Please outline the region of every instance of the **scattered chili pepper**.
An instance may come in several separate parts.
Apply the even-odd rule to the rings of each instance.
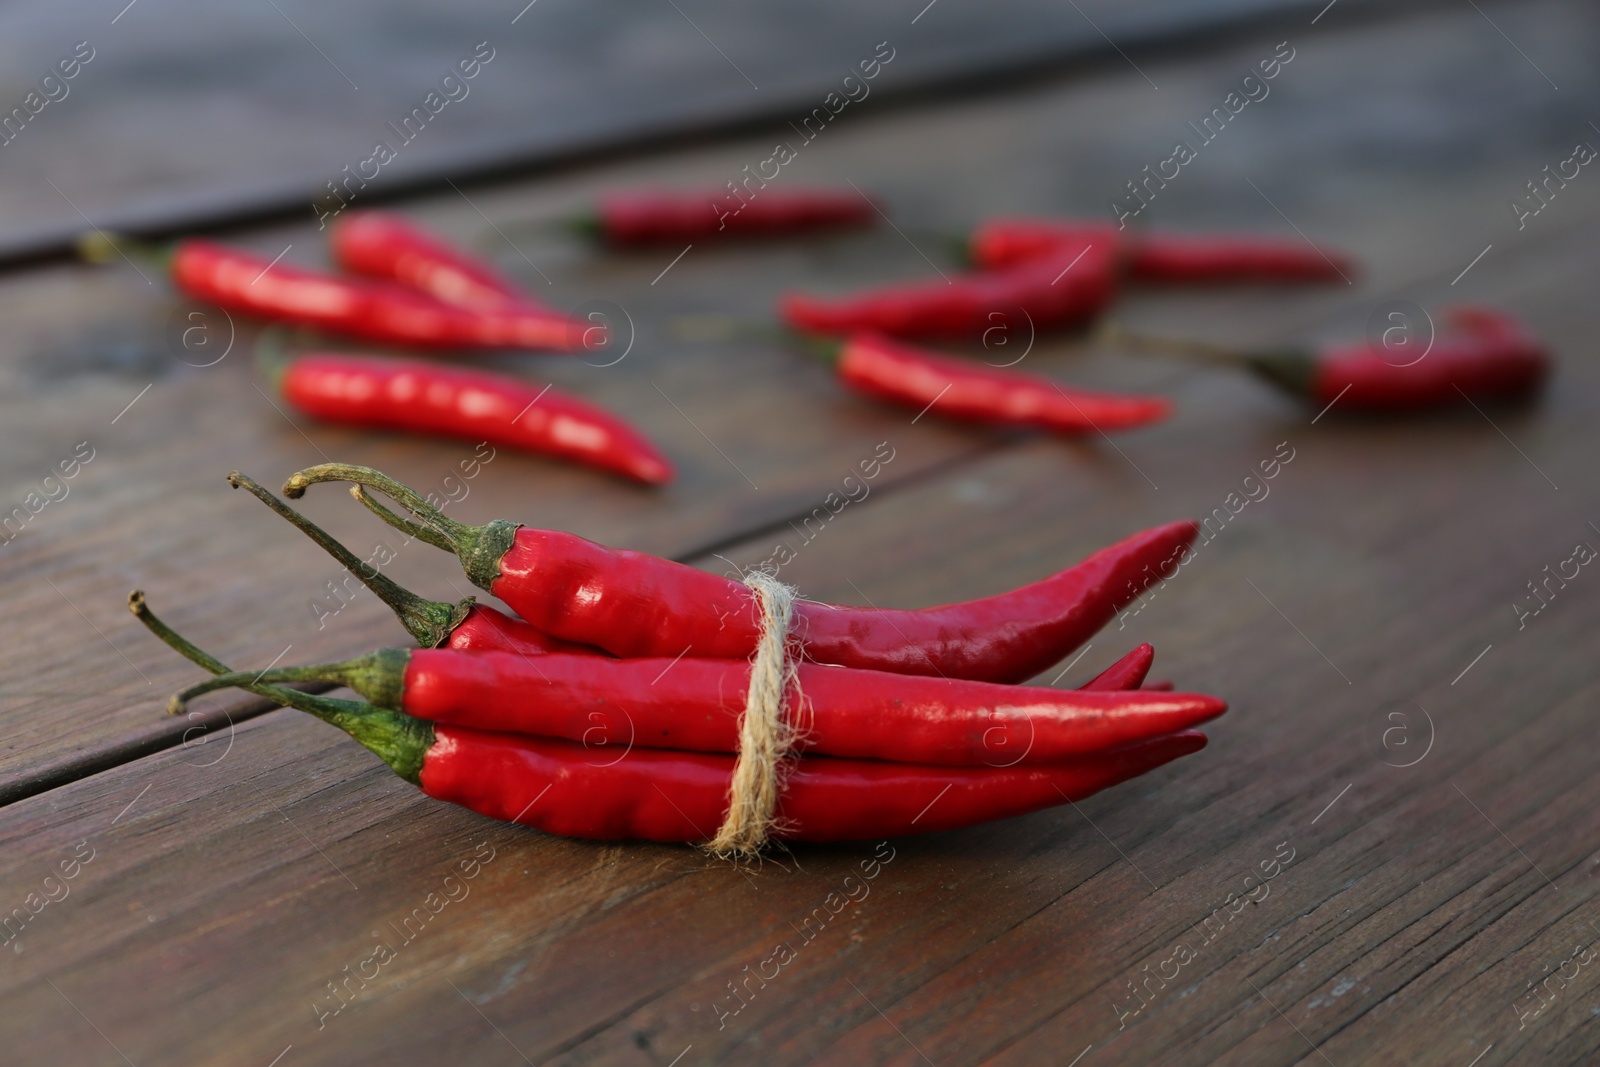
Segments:
[[[642,553],[607,548],[572,534],[531,528],[501,520],[476,528],[446,517],[410,489],[369,468],[327,463],[292,475],[283,489],[293,499],[318,481],[348,481],[386,494],[422,521],[399,526],[424,531],[461,559],[468,579],[502,599],[533,626],[560,639],[596,646],[621,657],[694,655],[703,658],[748,658],[756,647],[760,626],[754,597],[743,583]],[[1048,578],[986,599],[925,609],[893,611],[797,601],[794,627],[810,660],[844,666],[1000,682],[1025,681],[1069,653],[1148,587],[1175,570],[1177,557],[1198,532],[1197,523],[1187,519],[1135,534]]]
[[[866,226],[873,223],[877,212],[871,201],[859,193],[812,190],[763,191],[747,200],[717,190],[691,193],[644,191],[614,193],[601,197],[596,213],[572,221],[580,229],[617,246],[701,241],[725,235],[761,237],[803,233],[829,228]]]
[[[1534,392],[1550,370],[1546,347],[1513,317],[1486,308],[1462,306],[1446,310],[1444,328],[1417,357],[1392,351],[1381,342],[1368,341],[1327,346],[1319,350],[1296,348],[1249,353],[1184,342],[1119,335],[1123,342],[1135,347],[1186,352],[1208,360],[1243,366],[1274,385],[1319,407],[1338,402],[1340,410],[1391,412],[1447,406],[1479,401],[1515,401]]]
[[[445,435],[573,460],[652,485],[672,480],[671,464],[642,434],[615,416],[587,402],[548,386],[542,389],[507,375],[420,360],[321,352],[303,352],[279,361],[273,374],[281,394],[294,408],[323,420],[344,424]]]
[[[1113,245],[1123,252],[1130,243],[1129,235],[1109,223],[1002,217],[984,222],[973,230],[967,241],[966,252],[971,264],[981,270],[1001,270],[1014,267],[1053,252],[1063,244],[1082,245],[1085,241]]]
[[[1117,243],[1124,251],[1128,276],[1137,280],[1183,284],[1242,282],[1275,283],[1307,283],[1345,281],[1357,270],[1352,260],[1343,254],[1276,239],[1235,234],[1179,235],[1130,230],[1120,231],[1109,224],[1024,218],[999,218],[980,225],[969,239],[969,256],[978,267],[992,270],[1010,268],[1050,253],[1060,244],[1079,245],[1089,238]]]
[[[454,603],[429,601],[403,588],[371,564],[362,560],[341,543],[251,479],[235,471],[228,476],[229,485],[247,490],[321,546],[393,611],[409,634],[424,648],[444,647],[461,651],[488,651],[538,655],[554,652],[606,655],[599,649],[558,640],[543,633],[522,620],[469,597]]]
[[[253,683],[326,682],[350,688],[375,705],[434,722],[485,730],[585,741],[594,733],[650,748],[735,753],[752,667],[740,661],[684,658],[607,659],[589,655],[548,655],[390,648],[348,662],[220,675],[173,698],[173,713],[202,692]],[[938,765],[994,765],[998,755],[1010,762],[1052,762],[1096,753],[1196,726],[1223,713],[1227,705],[1208,695],[1075,691],[899,674],[802,663],[795,676],[803,701],[803,733],[795,752]]]
[[[252,690],[341,728],[428,795],[503,821],[513,821],[565,837],[702,843],[710,839],[726,814],[734,757],[636,747],[623,759],[600,764],[583,744],[431,723],[372,705],[257,684]],[[1203,748],[1207,738],[1197,731],[1182,731],[1069,761],[1001,767],[968,768],[821,757],[797,759],[788,772],[776,813],[776,838],[811,842],[876,839],[960,828],[1075,801]],[[157,637],[214,674],[226,668],[159,622],[137,595],[136,612]]]
[[[179,242],[169,258],[173,283],[185,293],[231,310],[375,341],[439,348],[522,348],[573,352],[604,343],[604,328],[526,302],[478,308],[457,306],[396,283],[331,275],[272,261],[207,240],[187,239]]]
[[[1074,435],[1131,428],[1161,420],[1170,412],[1170,402],[1160,397],[1117,395],[1064,387],[1052,380],[1006,368],[996,368],[935,354],[873,334],[856,333],[838,347],[835,366],[839,379],[853,390],[916,410],[930,411],[951,419],[989,424],[1027,427]]]
[[[429,294],[446,303],[469,308],[497,308],[518,304],[544,307],[542,303],[479,258],[463,253],[396,213],[367,211],[349,215],[335,222],[330,235],[330,248],[336,264],[351,272],[388,279]]]
[[[1055,245],[1046,253],[1000,270],[885,286],[833,300],[794,294],[782,298],[781,313],[786,324],[801,331],[830,334],[864,331],[907,337],[980,337],[996,329],[1021,331],[1026,322],[1033,329],[1063,328],[1088,322],[1112,303],[1119,289],[1120,255],[1116,243],[1088,233],[1080,238]]]

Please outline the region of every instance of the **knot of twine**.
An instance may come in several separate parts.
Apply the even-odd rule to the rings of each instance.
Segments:
[[[740,723],[739,752],[730,787],[729,808],[716,836],[706,846],[709,851],[728,858],[757,854],[775,829],[775,811],[782,791],[784,763],[801,733],[784,715],[786,694],[794,688],[797,708],[800,700],[795,660],[790,654],[789,630],[797,591],[764,571],[752,571],[743,578],[754,595],[761,623],[760,635],[752,661],[745,707]]]

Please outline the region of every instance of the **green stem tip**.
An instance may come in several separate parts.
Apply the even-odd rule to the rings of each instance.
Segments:
[[[254,347],[254,356],[257,369],[268,381],[274,393],[281,393],[283,379],[294,360],[296,353],[290,351],[287,344],[287,332],[280,326],[269,326],[257,336]]]
[[[343,730],[362,745],[380,757],[402,778],[419,785],[423,762],[435,739],[431,723],[362,702],[332,698],[266,684],[253,683],[242,687],[255,694],[307,713]],[[174,631],[150,610],[141,591],[136,590],[129,595],[129,609],[157,637],[192,662],[214,673],[228,674],[227,667]]]

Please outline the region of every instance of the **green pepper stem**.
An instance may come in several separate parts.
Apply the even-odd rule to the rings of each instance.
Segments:
[[[290,352],[286,343],[287,332],[280,326],[269,326],[258,335],[254,348],[255,363],[259,372],[267,379],[275,393],[281,393],[283,379],[294,360],[296,354]]]
[[[453,604],[428,600],[402,587],[369,563],[359,559],[344,545],[247,476],[235,471],[228,476],[228,483],[235,488],[245,488],[281,517],[292,524],[331,555],[350,573],[356,577],[394,612],[410,635],[423,647],[436,647],[444,644],[474,606],[475,599],[469,597]]]
[[[1096,332],[1094,341],[1140,354],[1178,356],[1207,362],[1231,365],[1246,365],[1251,358],[1248,352],[1191,340],[1163,337],[1131,332],[1112,321],[1107,321]]]
[[[449,552],[454,552],[454,545],[439,532],[395,514],[378,502],[360,485],[352,485],[349,490],[352,497],[385,522],[414,538]]]
[[[1316,355],[1308,349],[1296,347],[1245,351],[1194,341],[1151,336],[1129,332],[1108,321],[1097,333],[1097,340],[1141,354],[1174,355],[1210,364],[1242,367],[1283,391],[1295,396],[1304,397],[1314,392],[1318,364]]]
[[[262,684],[243,686],[247,691],[312,715],[342,730],[385,761],[401,778],[419,785],[423,762],[434,741],[432,724],[400,713],[361,702],[340,699]],[[215,673],[226,673],[229,668],[175,632],[150,610],[141,591],[136,590],[129,595],[129,609],[157,637],[192,662]]]
[[[136,259],[160,268],[164,272],[169,268],[175,246],[168,244],[156,244],[135,239],[119,234],[94,229],[79,235],[75,243],[78,256],[86,262],[98,265],[113,264],[119,257],[132,264]]]
[[[371,468],[341,463],[327,463],[308,468],[290,476],[283,486],[283,493],[291,499],[299,499],[310,485],[330,481],[344,481],[374,489],[388,496],[418,519],[437,530],[441,536],[451,541],[453,546],[471,535],[473,528],[447,517],[413,489]],[[460,551],[456,546],[450,551]]]
[[[793,343],[808,355],[831,366],[837,366],[841,358],[846,341],[840,338],[800,333],[791,333],[790,338]]]
[[[431,529],[438,538],[429,542],[456,554],[468,578],[481,588],[489,590],[499,575],[501,559],[512,546],[519,524],[498,519],[482,526],[473,526],[451,520],[414,490],[373,469],[349,464],[329,463],[311,467],[291,475],[284,485],[284,494],[297,500],[311,484],[329,481],[346,481],[384,494],[409,511],[422,526]],[[385,521],[415,536],[422,536],[419,527],[383,510],[375,510]]]
[[[404,676],[411,652],[404,649],[380,649],[366,656],[344,662],[222,673],[189,687],[173,697],[169,705],[171,714],[182,714],[189,701],[207,693],[226,688],[248,688],[298,682],[326,682],[353,689],[373,705],[393,711],[402,711]]]

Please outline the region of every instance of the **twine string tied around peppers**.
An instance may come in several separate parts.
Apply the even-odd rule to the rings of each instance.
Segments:
[[[739,751],[730,787],[729,805],[723,823],[706,848],[716,855],[732,858],[755,856],[779,827],[776,812],[789,759],[802,731],[784,712],[791,691],[796,716],[804,699],[798,686],[797,663],[799,656],[789,633],[797,591],[763,570],[747,572],[743,580],[752,592],[761,621],[760,635],[752,661],[745,708],[740,722]]]

